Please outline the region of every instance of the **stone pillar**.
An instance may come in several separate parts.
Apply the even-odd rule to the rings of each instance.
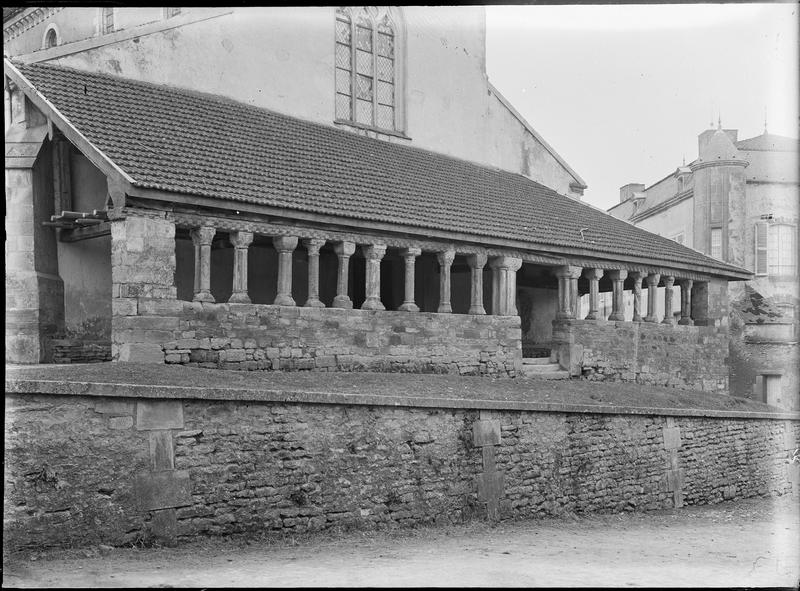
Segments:
[[[685,279],[679,282],[681,289],[681,317],[677,324],[682,325],[694,325],[691,316],[691,292],[693,284],[693,280]]]
[[[489,264],[493,271],[493,314],[498,315],[517,315],[516,302],[516,273],[521,267],[522,259],[516,257],[500,256],[493,259]]]
[[[277,294],[273,305],[293,306],[297,305],[292,296],[292,254],[298,243],[298,238],[291,236],[277,236],[273,238],[273,244],[278,253],[278,265]]]
[[[577,307],[577,280],[583,270],[583,267],[569,266],[556,267],[555,274],[558,280],[558,310],[556,316],[559,319],[570,319],[575,318]]]
[[[624,301],[623,297],[624,291],[624,281],[627,277],[627,270],[614,270],[609,273],[612,283],[612,312],[608,318],[609,321],[624,321]]]
[[[253,233],[248,231],[230,232],[230,240],[234,247],[233,286],[232,293],[229,299],[230,303],[250,303],[251,301],[248,295],[248,249],[253,240]]]
[[[380,299],[380,263],[386,251],[386,245],[382,244],[374,244],[362,247],[366,261],[365,300],[361,307],[364,310],[386,310]]]
[[[648,274],[645,280],[647,285],[648,293],[648,300],[647,315],[645,316],[644,321],[654,323],[658,322],[657,315],[657,289],[660,278],[660,274]]]
[[[355,253],[355,243],[344,241],[334,244],[334,250],[338,258],[337,294],[333,301],[332,306],[336,308],[352,309],[353,305],[348,293],[349,275],[349,263],[350,257]]]
[[[327,242],[323,239],[316,238],[303,240],[303,244],[307,250],[308,256],[308,297],[304,306],[321,308],[326,307],[319,298],[319,254],[320,248]]]
[[[197,295],[200,291],[201,261],[201,245],[199,233],[197,230],[191,230],[190,235],[194,248],[194,270],[193,293],[193,299],[197,299]]]
[[[475,315],[486,315],[483,303],[483,270],[487,260],[487,254],[473,254],[466,257],[471,270],[471,304],[468,313]]]
[[[709,323],[709,295],[708,282],[704,281],[694,281],[691,292],[690,303],[690,315],[695,326],[705,326],[713,323],[713,320]]]
[[[203,226],[192,231],[193,237],[193,241],[199,242],[199,282],[196,283],[197,287],[197,291],[194,296],[194,301],[207,302],[216,302],[210,291],[211,257],[211,245],[216,232],[215,228],[211,226]]]
[[[455,256],[455,251],[451,249],[437,253],[437,259],[440,270],[440,292],[439,305],[437,309],[437,313],[451,313],[452,309],[450,300],[451,296],[451,266]]]
[[[597,320],[599,317],[599,281],[602,277],[604,273],[604,269],[587,269],[585,273],[586,276],[589,281],[589,311],[585,319],[588,320]]]
[[[400,311],[418,312],[419,308],[415,303],[415,258],[421,254],[421,248],[410,247],[401,251],[401,255],[404,259],[405,263],[405,295],[403,304],[399,308]]]
[[[569,282],[570,295],[569,300],[570,309],[572,317],[576,318],[578,314],[578,281],[583,269],[579,268],[576,272],[570,275]]]
[[[634,279],[633,292],[634,297],[633,302],[633,316],[632,320],[635,322],[641,322],[643,319],[641,313],[641,305],[642,283],[644,276],[644,274],[640,272],[633,272],[629,275]]]
[[[674,276],[664,276],[665,294],[665,308],[664,317],[662,321],[663,324],[672,325],[674,324],[673,313],[673,294],[672,290],[674,283]]]

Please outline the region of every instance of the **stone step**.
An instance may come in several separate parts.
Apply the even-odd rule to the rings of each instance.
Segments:
[[[524,370],[528,373],[545,373],[549,372],[558,371],[562,369],[558,363],[549,363],[544,364],[523,364]]]
[[[539,357],[535,358],[523,358],[521,362],[525,365],[544,365],[551,364],[552,362],[549,357]]]
[[[529,372],[525,366],[519,373],[521,377],[533,379],[556,380],[565,380],[569,379],[569,372],[565,370],[550,371],[542,372]]]

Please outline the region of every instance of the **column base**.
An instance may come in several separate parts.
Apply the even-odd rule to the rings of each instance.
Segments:
[[[695,324],[691,318],[686,318],[682,317],[678,322],[679,325],[686,325],[691,326]]]
[[[583,319],[588,320],[598,320],[599,316],[598,312],[593,311],[588,313],[586,317]]]
[[[353,309],[353,304],[350,298],[346,295],[336,295],[332,303],[332,307],[336,308],[349,309]]]
[[[385,306],[382,303],[378,298],[370,297],[365,300],[361,307],[362,310],[385,310]]]
[[[289,306],[297,306],[295,301],[290,295],[280,294],[276,298],[273,303],[274,305]]]
[[[440,304],[438,308],[437,309],[437,313],[452,313],[452,309],[451,304],[447,303],[448,304]]]
[[[673,319],[671,318],[664,318],[661,322],[661,324],[668,325],[670,325],[671,326],[675,324]]]
[[[251,300],[247,294],[242,292],[234,293],[229,297],[228,303],[240,303],[247,304],[251,303]]]
[[[199,292],[193,296],[193,301],[200,302],[215,303],[215,298],[210,292],[206,291],[204,292]]]
[[[608,318],[609,321],[624,321],[624,314],[616,313],[612,313]]]
[[[649,323],[658,323],[658,321],[657,317],[651,316],[645,316],[643,320],[644,322]]]
[[[641,322],[643,321],[643,317],[641,315],[637,314],[633,316],[632,321],[635,322]]]
[[[398,309],[399,311],[414,312],[418,312],[419,308],[415,303],[411,302],[404,302]]]
[[[486,312],[483,306],[473,306],[468,310],[468,314],[473,315],[486,315]]]
[[[304,305],[304,307],[323,308],[325,307],[325,304],[321,302],[318,298],[309,298]]]

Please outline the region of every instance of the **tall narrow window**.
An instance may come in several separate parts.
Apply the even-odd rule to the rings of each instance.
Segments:
[[[710,256],[717,259],[723,259],[722,246],[722,228],[712,228],[710,236]]]
[[[58,46],[58,36],[56,30],[51,27],[47,32],[45,37],[44,48],[47,49]]]
[[[114,7],[102,7],[102,31],[104,34],[109,33],[114,31],[115,24],[114,23]]]
[[[757,222],[755,225],[755,235],[754,239],[755,247],[755,256],[754,271],[756,275],[767,275],[767,246],[768,242],[767,238],[768,226],[767,222]]]
[[[335,111],[337,120],[352,122],[365,126],[394,131],[397,127],[396,99],[395,28],[387,11],[372,7],[356,9],[340,8],[336,10],[336,44],[335,51],[336,99]]]
[[[767,242],[768,250],[767,262],[769,275],[778,276],[794,276],[796,273],[796,257],[797,253],[796,232],[796,226],[785,224],[775,224],[768,227],[768,238]]]

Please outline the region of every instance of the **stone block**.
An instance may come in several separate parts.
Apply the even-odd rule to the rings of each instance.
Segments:
[[[95,402],[94,407],[95,412],[103,414],[122,416],[133,416],[134,405],[133,401],[116,399],[100,399]]]
[[[118,345],[118,361],[123,362],[164,363],[165,357],[161,345],[155,344],[133,343],[123,343]]]
[[[137,430],[170,429],[182,429],[184,425],[183,410],[183,405],[180,401],[144,400],[137,401],[137,422],[136,426]]]
[[[498,445],[500,442],[501,430],[499,421],[489,420],[478,420],[473,423],[473,445],[480,447],[490,445]]]
[[[684,481],[684,470],[668,470],[665,474],[663,483],[664,485],[664,490],[668,492],[680,491],[682,489]]]
[[[174,470],[174,455],[172,433],[167,430],[157,430],[149,432],[149,442],[151,465],[153,471]]]
[[[115,430],[124,430],[129,429],[133,427],[133,416],[120,416],[118,417],[111,417],[109,420],[109,428]]]
[[[145,472],[137,475],[134,482],[134,492],[138,505],[142,510],[147,511],[192,505],[191,484],[188,471],[163,471],[161,472]]]
[[[680,427],[665,427],[663,430],[664,448],[668,450],[672,450],[680,448],[681,444]]]
[[[137,300],[134,298],[112,298],[112,316],[135,316],[138,312]]]
[[[153,537],[156,540],[162,545],[167,546],[173,546],[177,545],[177,514],[175,508],[170,508],[153,511],[150,526],[150,530]]]
[[[497,499],[504,495],[504,474],[500,472],[480,474],[477,478],[477,489],[478,499],[483,502],[489,501],[491,499]]]

